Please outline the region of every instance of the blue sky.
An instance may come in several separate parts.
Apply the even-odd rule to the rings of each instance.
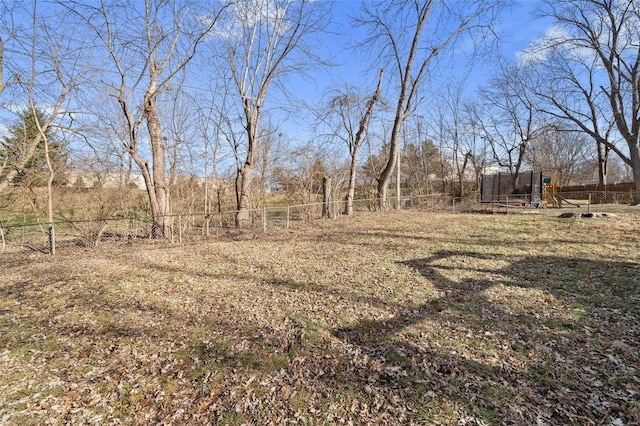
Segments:
[[[333,11],[333,26],[336,31],[344,31],[343,35],[327,35],[325,39],[329,49],[336,57],[341,64],[337,70],[332,70],[331,80],[336,81],[345,80],[355,84],[362,80],[363,75],[372,74],[372,85],[377,74],[377,69],[372,73],[367,73],[366,61],[362,61],[353,51],[348,49],[349,42],[363,38],[362,30],[351,28],[349,15],[357,14],[361,0],[336,0]],[[543,36],[549,26],[542,20],[533,18],[533,12],[543,3],[536,0],[520,0],[511,8],[502,10],[502,17],[497,30],[501,37],[501,52],[505,57],[515,59],[517,52],[527,47],[530,42]],[[483,80],[484,75],[491,72],[491,64],[478,63],[474,67],[473,77],[479,81]],[[467,58],[461,58],[466,64]],[[474,85],[473,80],[469,84]]]
[[[364,38],[363,29],[352,29],[350,15],[357,14],[361,0],[336,0],[332,12],[331,32],[322,36],[321,43],[328,54],[332,56],[336,64],[330,68],[319,69],[311,73],[308,79],[292,76],[290,86],[295,97],[303,99],[308,105],[317,106],[328,89],[332,87],[341,87],[346,83],[360,87],[365,94],[371,92],[375,86],[379,65],[372,66],[370,61],[352,49],[353,43]],[[503,11],[502,22],[497,30],[502,37],[502,53],[509,58],[515,58],[517,52],[527,47],[530,42],[541,37],[549,26],[532,19],[531,13],[541,2],[532,0],[521,0],[512,9]],[[281,118],[279,124],[290,140],[305,143],[311,136],[311,123],[308,115],[301,118],[286,115]],[[479,84],[484,83],[492,71],[493,63],[480,63],[475,65],[466,80],[467,92],[471,94]],[[436,81],[447,82],[461,80],[467,57],[460,57],[452,62],[451,66],[443,67],[438,74]],[[275,92],[268,97],[266,108],[276,108],[281,105],[290,103]],[[428,90],[438,90],[437,84]],[[0,135],[4,131],[0,124]]]
[[[352,28],[350,16],[356,15],[362,2],[358,0],[337,0],[334,5],[331,33],[323,36],[322,41],[328,54],[332,56],[336,64],[329,69],[322,69],[310,74],[310,78],[306,80],[296,77],[291,78],[291,85],[294,89],[295,95],[302,98],[311,105],[317,105],[329,87],[343,87],[345,83],[360,87],[366,94],[374,89],[378,72],[378,66],[372,66],[371,61],[352,49],[353,43],[364,38],[362,29]],[[533,12],[542,4],[538,0],[520,0],[511,8],[503,10],[501,19],[497,31],[501,36],[500,53],[507,59],[515,60],[518,52],[524,49],[533,41],[543,36],[550,24],[542,20],[533,18]],[[434,74],[434,83],[429,90],[438,91],[443,84],[465,80],[466,94],[472,96],[477,87],[487,82],[498,62],[487,59],[479,61],[469,68],[467,56],[460,55]],[[291,139],[298,140],[310,137],[307,132],[301,130],[299,121],[293,124],[281,123]],[[277,96],[270,98],[277,105]]]

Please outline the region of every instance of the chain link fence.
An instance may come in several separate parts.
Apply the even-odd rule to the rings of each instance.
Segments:
[[[34,223],[8,224],[0,222],[0,254],[20,252],[47,253],[75,250],[86,250],[111,244],[135,244],[162,242],[178,243],[203,241],[225,237],[235,237],[243,233],[267,232],[294,227],[299,223],[325,219],[338,220],[344,216],[345,201],[335,201],[326,206],[322,203],[275,206],[267,206],[250,211],[251,227],[247,229],[238,229],[235,225],[236,210],[209,214],[180,214],[166,217],[168,231],[164,239],[153,239],[153,217],[114,217],[89,220],[58,220],[51,225],[42,221]],[[456,197],[446,194],[423,195],[388,199],[386,209],[411,209],[439,213],[491,212],[495,213],[508,212],[504,205],[480,204],[479,193],[464,197]],[[565,206],[572,206],[609,203],[628,204],[632,198],[632,192],[572,192],[560,194],[566,201]],[[353,215],[380,210],[380,199],[362,199],[353,201]],[[530,210],[536,206],[521,206]],[[514,206],[507,204],[513,210]]]
[[[128,216],[130,217],[111,217],[87,220],[57,220],[50,224],[42,220],[30,223],[10,224],[0,222],[0,253],[30,252],[39,253],[52,253],[71,250],[85,250],[110,244],[154,242],[153,230],[154,222],[152,217]],[[267,232],[279,229],[287,229],[299,223],[325,219],[341,219],[344,215],[345,201],[335,201],[326,206],[322,203],[275,206],[266,206],[259,209],[250,210],[251,227],[247,229],[238,229],[235,224],[236,211],[228,211],[209,214],[178,214],[165,217],[168,231],[160,241],[175,243],[202,241],[249,232]],[[445,194],[437,194],[425,196],[409,196],[399,199],[400,209],[418,209],[439,212],[456,212],[467,211],[478,202],[472,197],[457,199]],[[353,214],[380,210],[380,199],[361,199],[353,201]],[[398,198],[387,200],[387,209],[398,209]]]

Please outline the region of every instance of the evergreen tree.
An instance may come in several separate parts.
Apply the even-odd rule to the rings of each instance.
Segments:
[[[47,118],[44,112],[39,109],[33,110],[29,108],[21,112],[17,120],[8,130],[8,135],[3,137],[0,143],[0,171],[5,171],[18,166],[26,155],[31,142],[38,138],[38,123],[44,123]],[[23,166],[19,168],[17,176],[13,179],[13,183],[31,187],[46,185],[48,173],[44,142],[40,142],[33,155]],[[53,169],[57,176],[57,183],[61,182],[62,172],[66,165],[68,154],[63,140],[57,138],[50,125],[45,132],[45,140],[48,145],[49,155]]]

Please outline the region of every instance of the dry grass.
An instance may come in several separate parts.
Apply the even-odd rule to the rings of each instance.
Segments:
[[[337,221],[320,221],[266,236],[242,234],[231,240],[181,246],[162,244],[110,247],[51,258],[41,254],[30,258],[1,255],[0,314],[0,423],[5,424],[398,424],[637,424],[640,420],[640,295],[640,211],[631,209],[612,219],[564,220],[548,215],[448,215],[412,211],[362,215]]]

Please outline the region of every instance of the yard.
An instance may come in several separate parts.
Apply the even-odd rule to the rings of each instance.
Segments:
[[[636,206],[619,212],[617,218],[561,219],[553,214],[441,214],[412,211],[361,214],[339,220],[316,221],[266,234],[242,233],[207,243],[177,244],[147,242],[103,246],[56,255],[0,254],[0,424],[194,424],[306,424],[627,425],[640,423],[640,214]]]

